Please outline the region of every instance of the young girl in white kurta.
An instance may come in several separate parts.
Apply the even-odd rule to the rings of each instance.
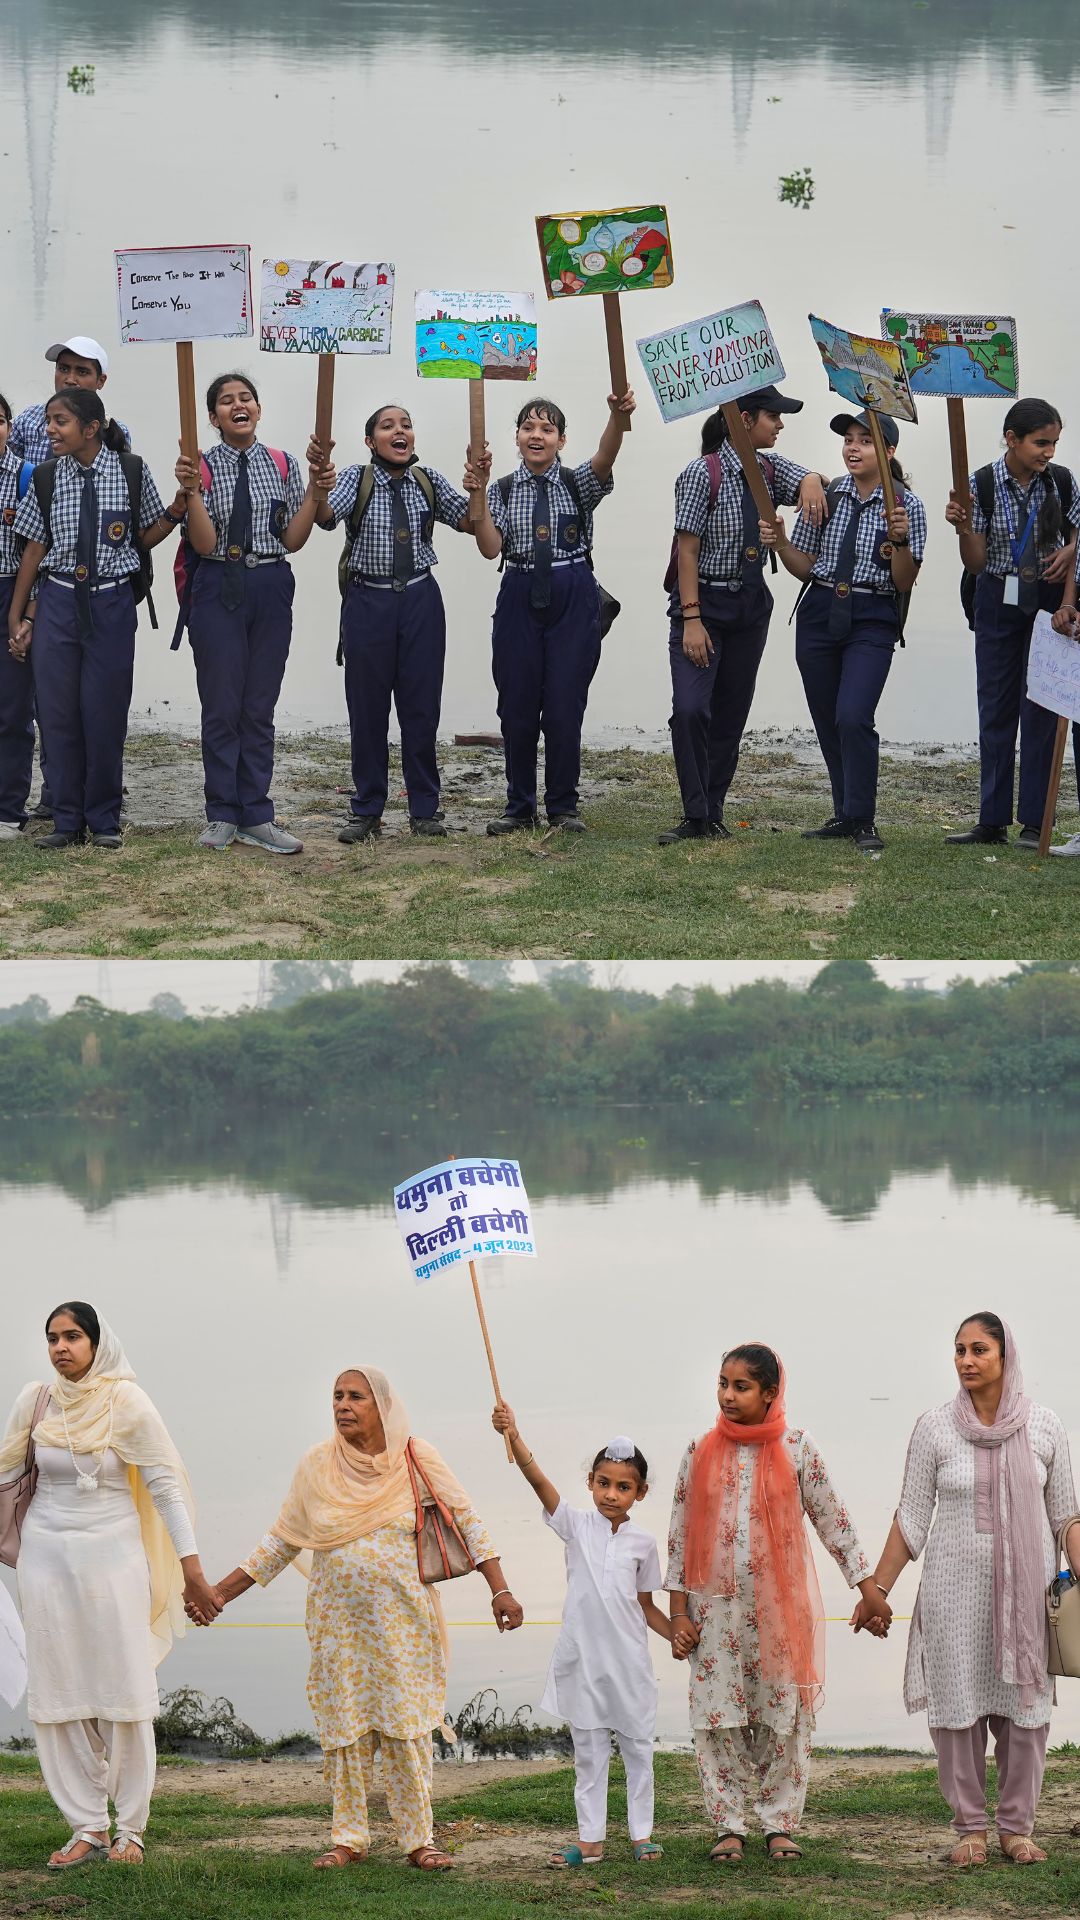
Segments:
[[[158,1413],[138,1386],[115,1333],[84,1303],[72,1303],[49,1316],[47,1335],[56,1375],[49,1389],[30,1382],[16,1402],[0,1452],[0,1480],[21,1472],[33,1429],[39,1478],[23,1526],[17,1572],[29,1667],[28,1708],[45,1786],[73,1829],[71,1839],[47,1863],[58,1870],[104,1856],[125,1865],[141,1861],[156,1764],[153,1721],[159,1707],[156,1668],[183,1626],[182,1595],[218,1612],[198,1559],[186,1473]],[[108,1799],[115,1803],[117,1825],[111,1851],[108,1846]]]
[[[675,1658],[690,1657],[690,1726],[707,1811],[719,1835],[711,1859],[733,1865],[742,1859],[749,1807],[761,1823],[771,1859],[800,1856],[791,1836],[799,1824],[806,1795],[815,1709],[820,1702],[824,1672],[824,1616],[803,1516],[807,1517],[851,1587],[859,1586],[871,1614],[889,1618],[888,1604],[875,1588],[849,1516],[808,1433],[786,1425],[783,1368],[771,1348],[748,1344],[726,1354],[719,1378],[720,1416],[711,1432],[688,1446],[679,1469],[672,1510],[666,1587],[671,1591],[672,1650]]]
[[[628,1824],[636,1862],[659,1860],[663,1850],[651,1840],[654,1806],[653,1755],[657,1686],[648,1652],[647,1627],[670,1639],[670,1623],[651,1597],[662,1583],[655,1539],[632,1523],[629,1512],[647,1491],[647,1464],[631,1440],[619,1436],[597,1454],[587,1480],[593,1503],[589,1509],[571,1508],[543,1473],[518,1432],[512,1409],[502,1402],[493,1413],[493,1425],[508,1436],[517,1464],[543,1504],[546,1521],[566,1547],[567,1591],[561,1626],[539,1708],[570,1723],[574,1746],[579,1844],[566,1846],[550,1856],[549,1865],[574,1868],[601,1857],[606,1833],[607,1789],[612,1733],[617,1738],[626,1776]]]

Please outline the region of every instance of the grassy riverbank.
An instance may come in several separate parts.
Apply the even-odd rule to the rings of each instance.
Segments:
[[[326,1840],[326,1798],[317,1764],[298,1762],[173,1765],[160,1773],[146,1868],[125,1873],[101,1866],[61,1877],[41,1871],[43,1859],[66,1836],[29,1760],[0,1760],[0,1916],[63,1914],[154,1920],[166,1912],[197,1920],[313,1920],[331,1914],[377,1909],[383,1920],[420,1920],[434,1913],[460,1920],[522,1920],[538,1914],[569,1920],[616,1907],[623,1920],[648,1920],[667,1909],[687,1920],[706,1920],[720,1897],[729,1920],[902,1920],[955,1914],[968,1920],[1069,1915],[1080,1909],[1080,1841],[1069,1832],[1080,1807],[1080,1760],[1065,1754],[1050,1757],[1038,1834],[1051,1856],[1045,1866],[1016,1870],[994,1851],[986,1869],[963,1875],[940,1864],[950,1831],[931,1765],[898,1756],[825,1755],[815,1762],[802,1861],[783,1869],[768,1865],[756,1838],[740,1871],[709,1866],[694,1764],[686,1754],[657,1756],[657,1830],[666,1854],[655,1868],[635,1867],[625,1837],[621,1774],[615,1765],[608,1856],[599,1868],[559,1876],[544,1867],[547,1851],[573,1836],[572,1771],[558,1762],[436,1769],[438,1838],[455,1856],[453,1874],[426,1876],[407,1868],[394,1851],[381,1804],[376,1804],[373,1855],[363,1867],[315,1876],[309,1861]]]
[[[135,735],[127,752],[130,826],[122,852],[35,853],[40,828],[0,848],[0,956],[449,958],[477,956],[622,958],[989,957],[1063,958],[1074,953],[1080,862],[943,845],[944,830],[976,817],[977,768],[934,748],[884,759],[879,815],[886,851],[866,858],[848,843],[804,841],[797,828],[822,821],[829,810],[819,759],[803,735],[783,741],[757,735],[744,755],[728,811],[732,840],[658,848],[656,836],[677,818],[677,795],[668,758],[656,753],[594,750],[586,755],[582,805],[592,830],[586,835],[521,835],[499,843],[484,837],[484,822],[501,809],[501,754],[491,749],[448,749],[444,757],[447,841],[411,837],[401,795],[394,793],[380,843],[344,848],[335,838],[348,806],[348,747],[339,736],[290,737],[278,743],[278,816],[305,840],[303,856],[276,860],[244,846],[216,856],[197,849],[201,798],[198,747],[178,737]],[[1071,833],[1080,822],[1063,811],[1060,826]]]

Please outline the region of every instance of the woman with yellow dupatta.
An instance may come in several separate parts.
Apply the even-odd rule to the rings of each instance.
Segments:
[[[892,1617],[820,1454],[806,1431],[786,1424],[784,1368],[771,1348],[751,1343],[724,1355],[718,1384],[719,1417],[708,1434],[688,1446],[678,1473],[671,1520],[668,1575],[673,1658],[690,1658],[691,1731],[705,1803],[719,1836],[710,1856],[716,1864],[737,1865],[743,1858],[749,1808],[761,1823],[770,1860],[785,1861],[801,1855],[794,1839],[806,1796],[815,1710],[820,1701],[824,1674],[824,1617],[804,1514],[850,1584],[859,1588],[869,1617]]]
[[[86,1302],[68,1302],[53,1311],[45,1326],[54,1378],[47,1387],[32,1381],[19,1396],[0,1447],[0,1481],[18,1476],[33,1427],[38,1481],[24,1521],[17,1570],[29,1668],[28,1709],[46,1788],[72,1828],[71,1838],[47,1863],[55,1871],[107,1857],[112,1864],[141,1864],[156,1764],[153,1722],[159,1706],[156,1669],[184,1625],[182,1601],[211,1619],[221,1607],[204,1578],[195,1543],[191,1491],[182,1462],[155,1407],[138,1385],[116,1334]],[[108,1799],[116,1806],[116,1830],[110,1849]]]
[[[369,1847],[368,1802],[377,1752],[395,1837],[412,1865],[429,1871],[450,1868],[451,1857],[432,1844],[432,1730],[444,1720],[447,1638],[436,1588],[420,1583],[415,1528],[415,1505],[406,1456],[411,1434],[405,1409],[380,1371],[367,1367],[343,1371],[333,1389],[334,1436],[303,1456],[275,1526],[243,1564],[221,1581],[215,1593],[226,1604],[256,1583],[264,1587],[301,1553],[312,1553],[306,1624],[311,1650],[308,1690],[334,1803],[330,1848],[313,1863],[320,1868],[344,1867],[365,1858]],[[501,1565],[464,1489],[429,1442],[413,1438],[410,1446],[420,1471],[453,1516],[491,1592],[493,1614],[500,1632],[521,1625],[523,1612],[505,1582]]]

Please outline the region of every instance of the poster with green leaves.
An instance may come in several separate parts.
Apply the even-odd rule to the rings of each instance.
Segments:
[[[662,204],[594,212],[538,215],[536,223],[548,299],[584,294],[614,294],[672,285],[673,269],[667,211]]]

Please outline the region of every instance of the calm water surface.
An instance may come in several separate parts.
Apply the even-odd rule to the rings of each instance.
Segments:
[[[411,1285],[389,1202],[392,1179],[445,1155],[447,1138],[520,1154],[536,1208],[538,1260],[487,1264],[482,1283],[503,1386],[536,1453],[564,1493],[584,1500],[583,1473],[596,1448],[615,1431],[631,1432],[650,1458],[653,1486],[639,1516],[663,1542],[673,1477],[685,1442],[712,1420],[716,1371],[725,1346],[750,1337],[774,1342],[790,1368],[790,1412],[819,1442],[874,1559],[895,1505],[908,1435],[917,1414],[951,1394],[950,1336],[962,1314],[989,1304],[1013,1320],[1031,1394],[1059,1411],[1077,1446],[1080,1416],[1072,1342],[1080,1211],[1080,1116],[919,1105],[801,1113],[771,1108],[501,1114],[449,1124],[430,1114],[387,1123],[319,1119],[271,1131],[248,1122],[198,1136],[56,1127],[25,1135],[0,1184],[8,1296],[0,1402],[39,1370],[42,1318],[62,1293],[93,1299],[114,1323],[185,1454],[199,1500],[201,1553],[212,1576],[231,1568],[272,1522],[298,1454],[328,1432],[332,1376],[347,1363],[377,1362],[397,1384],[417,1430],[436,1441],[474,1496],[533,1624],[500,1640],[488,1623],[480,1581],[457,1582],[446,1596],[452,1627],[451,1708],[491,1684],[507,1709],[538,1700],[563,1592],[562,1553],[488,1425],[491,1393],[467,1280]],[[227,1694],[261,1732],[307,1724],[301,1579],[290,1574],[229,1610],[227,1627],[189,1636],[163,1670],[163,1682]],[[904,1626],[882,1647],[831,1625],[821,1740],[926,1744],[926,1729],[901,1707]],[[685,1739],[685,1680],[656,1640],[662,1738]],[[827,1614],[845,1619],[852,1602],[832,1562],[818,1554]],[[1080,1688],[1064,1682],[1054,1737],[1080,1738]],[[897,1612],[909,1613],[916,1585],[909,1573],[897,1589]],[[0,1736],[21,1726],[23,1716],[0,1713]]]
[[[537,285],[533,214],[543,209],[665,200],[672,215],[676,284],[623,307],[630,356],[634,337],[746,298],[761,298],[781,346],[790,390],[808,403],[782,444],[806,464],[837,470],[830,401],[804,319],[808,310],[875,332],[880,306],[1009,310],[1018,316],[1023,388],[1050,396],[1067,418],[1061,456],[1080,467],[1080,393],[1064,320],[1071,294],[1072,253],[1062,242],[1061,207],[1077,162],[1077,51],[1066,12],[1041,0],[1018,9],[990,0],[851,9],[825,0],[688,0],[663,14],[643,0],[548,0],[542,11],[516,0],[494,12],[456,0],[391,9],[364,0],[231,0],[224,43],[221,10],[207,0],[173,0],[149,12],[134,0],[9,0],[0,17],[0,92],[6,272],[0,278],[1,386],[17,406],[44,396],[42,347],[75,329],[115,342],[113,247],[236,238],[264,253],[390,258],[398,265],[397,339],[389,364],[356,359],[338,370],[338,460],[358,457],[364,416],[386,397],[415,402],[420,454],[458,476],[466,432],[465,396],[455,387],[417,392],[408,321],[416,285]],[[669,713],[663,593],[673,479],[697,447],[694,422],[663,428],[646,392],[598,528],[598,565],[625,605],[593,688],[588,727],[655,734]],[[903,653],[881,705],[882,732],[895,739],[970,739],[976,731],[971,640],[957,606],[955,541],[941,519],[949,475],[944,403],[930,400],[900,449],[916,490],[929,500],[932,540]],[[496,577],[465,540],[443,530],[439,576],[450,612],[445,728],[493,725],[488,628]],[[298,560],[299,612],[279,718],[287,726],[345,719],[335,646],[337,541],[316,535]],[[599,303],[554,312],[541,302],[540,377],[570,416],[569,457],[587,458],[602,427],[607,379]],[[175,385],[171,349],[118,347],[107,395],[164,481],[175,457]],[[315,367],[259,355],[251,343],[198,348],[200,384],[236,358],[262,381],[267,442],[302,450],[313,414]],[[134,716],[188,723],[196,713],[192,658],[141,630]],[[787,618],[795,585],[782,573],[753,724],[805,723]],[[494,389],[487,410],[498,471],[511,467],[518,389]],[[996,454],[1004,407],[986,400],[969,407],[969,446],[979,463]],[[817,198],[807,213],[777,203],[778,176],[809,165]],[[70,65],[96,66],[93,98],[67,90]],[[169,581],[158,596],[171,628]]]

